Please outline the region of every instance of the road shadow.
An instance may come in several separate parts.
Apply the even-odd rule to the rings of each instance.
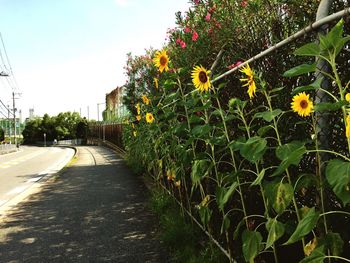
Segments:
[[[145,203],[148,197],[146,188],[141,180],[131,173],[122,160],[118,159],[114,156],[107,165],[75,165],[66,169],[56,181],[45,184],[40,192],[33,195],[26,201],[19,204],[0,224],[0,262],[4,263],[27,262],[167,262],[167,257],[156,234],[156,218],[145,208]],[[104,150],[100,153],[109,158]]]

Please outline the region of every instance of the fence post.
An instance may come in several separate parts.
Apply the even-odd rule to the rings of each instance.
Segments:
[[[329,123],[330,117],[330,111],[324,111],[315,113],[317,138],[319,145],[319,149],[329,149],[330,142],[332,133]],[[321,71],[326,72],[330,72],[330,68],[326,61],[321,59],[317,59],[317,68],[315,74],[315,79],[324,78],[321,84],[321,88],[325,90],[330,90],[331,84],[329,79],[323,75]],[[321,0],[317,11],[316,20],[317,21],[329,15],[330,8],[333,0]],[[315,104],[326,102],[331,102],[329,97],[323,90],[317,89],[315,96]],[[320,160],[322,164],[322,169],[325,161],[329,160],[329,155],[326,153],[320,153]],[[323,34],[327,34],[328,25],[326,24],[319,28],[318,33]]]

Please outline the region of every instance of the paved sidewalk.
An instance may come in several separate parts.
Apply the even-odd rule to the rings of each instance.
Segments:
[[[145,207],[147,192],[145,187],[141,180],[131,173],[122,160],[117,158],[108,148],[96,147],[78,147],[78,161],[65,170],[57,179],[46,182],[41,191],[33,195],[19,205],[4,218],[0,219],[0,263],[28,262],[162,262],[167,262],[166,254],[155,234],[156,219]]]

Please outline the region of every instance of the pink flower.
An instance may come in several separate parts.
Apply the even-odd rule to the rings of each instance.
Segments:
[[[190,28],[186,26],[184,30],[185,33],[187,33],[191,32],[191,29]]]
[[[194,2],[197,6],[200,2],[200,0],[194,0]]]
[[[192,35],[192,39],[193,41],[197,41],[198,37],[198,34],[195,30]]]
[[[183,41],[181,41],[180,44],[181,48],[184,48],[182,49],[186,48],[186,43]]]
[[[239,65],[243,63],[242,61],[237,61],[237,62],[232,64],[227,67],[228,69],[232,69],[239,66]]]
[[[248,1],[244,0],[241,2],[241,6],[244,8],[248,5]]]
[[[205,20],[208,21],[210,21],[211,16],[212,15],[208,12],[206,16],[205,15]]]
[[[177,39],[176,40],[176,44],[179,44],[183,41],[179,38]]]

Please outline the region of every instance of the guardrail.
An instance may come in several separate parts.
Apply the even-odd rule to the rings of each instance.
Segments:
[[[2,154],[6,154],[12,152],[17,151],[17,149],[16,145],[12,144],[1,144],[0,147],[0,155]]]

